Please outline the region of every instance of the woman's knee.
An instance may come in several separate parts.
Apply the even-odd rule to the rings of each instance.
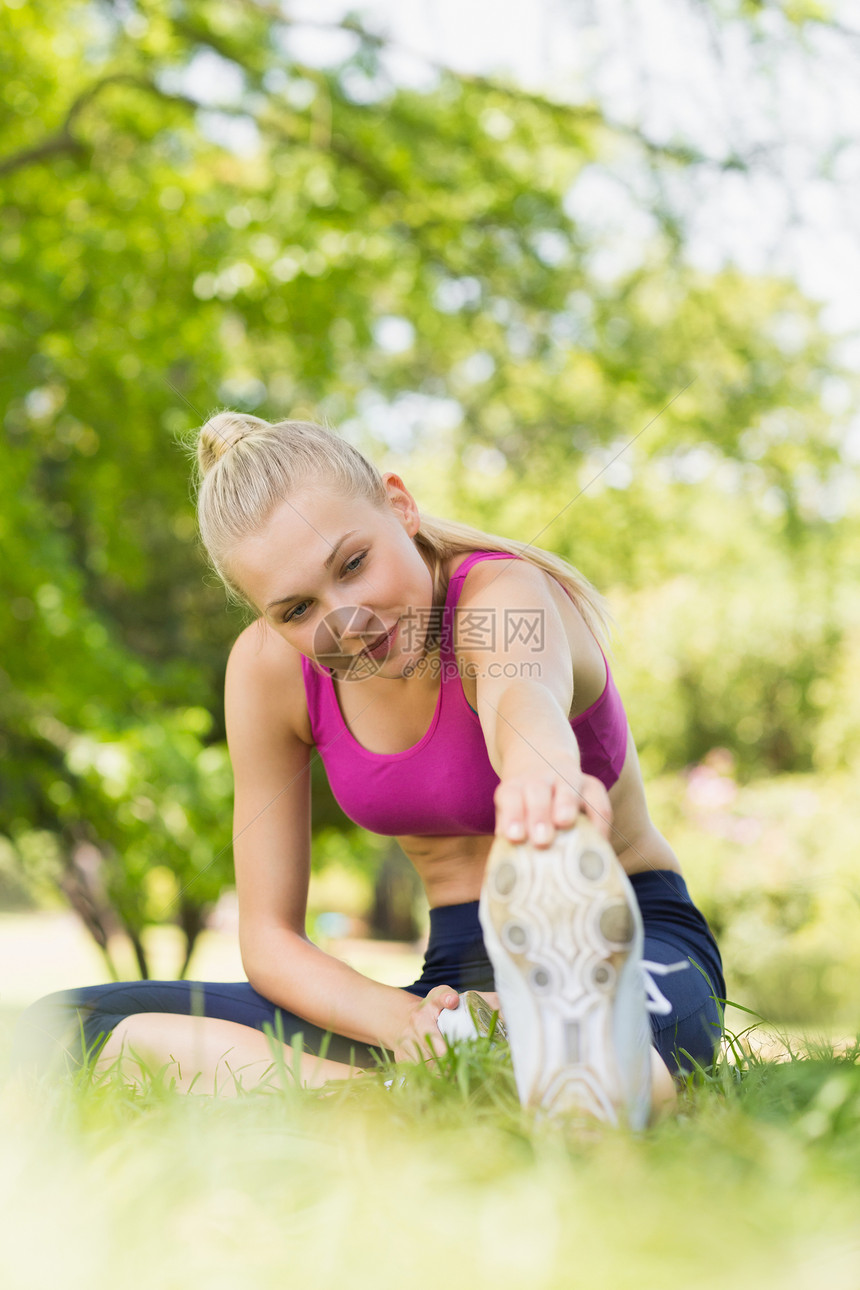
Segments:
[[[669,1024],[665,1024],[666,1019],[660,1019],[662,1024],[655,1030],[652,1037],[654,1045],[669,1069],[678,1073],[689,1073],[695,1065],[709,1067],[719,1054],[722,1037],[722,1011],[715,999],[710,996],[689,1013],[669,1020]]]
[[[98,1038],[93,1029],[96,1012],[95,1001],[88,1000],[86,988],[56,992],[42,997],[26,1008],[17,1020],[13,1034],[9,1068],[14,1072],[26,1070],[36,1072],[64,1061],[73,1065],[81,1065],[86,1052],[98,1043]],[[97,1022],[102,1034],[107,1034],[117,1020],[98,1017]]]

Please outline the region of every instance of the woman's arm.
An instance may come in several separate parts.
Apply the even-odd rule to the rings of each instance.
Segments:
[[[314,750],[299,736],[298,724],[306,708],[300,655],[264,627],[254,624],[237,639],[228,662],[225,697],[228,741],[235,779],[234,856],[240,919],[239,934],[242,959],[250,984],[266,998],[314,1024],[362,1042],[381,1045],[401,1056],[411,1056],[425,1033],[434,1034],[436,1017],[450,995],[454,1007],[458,996],[446,987],[436,989],[428,1002],[365,977],[307,940],[305,925],[311,853],[310,760]],[[430,1047],[440,1053],[446,1049],[440,1036]]]
[[[512,562],[498,575],[498,566],[483,565],[481,578],[461,598],[460,607],[490,616],[496,625],[494,648],[457,648],[458,655],[475,679],[478,713],[491,762],[501,781],[495,792],[496,832],[516,841],[530,839],[539,846],[551,843],[554,829],[571,827],[581,811],[590,817],[602,834],[608,838],[612,813],[606,789],[599,780],[582,772],[578,745],[568,717],[573,702],[574,682],[571,643],[542,571],[524,562]],[[513,616],[542,625],[540,632],[518,634],[508,629]]]

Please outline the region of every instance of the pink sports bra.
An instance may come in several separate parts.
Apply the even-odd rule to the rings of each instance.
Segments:
[[[343,719],[331,675],[320,673],[304,655],[301,660],[312,734],[335,797],[347,816],[362,827],[381,835],[454,836],[494,834],[495,826],[494,789],[500,781],[490,762],[478,715],[465,698],[452,642],[454,613],[466,575],[474,564],[485,559],[516,559],[504,552],[471,552],[450,579],[440,628],[440,691],[432,721],[424,736],[410,748],[390,755],[371,752],[358,743]],[[616,782],[624,762],[627,743],[627,722],[623,706],[606,662],[606,684],[600,697],[585,711],[569,722],[578,740],[583,771],[600,779],[608,789]]]

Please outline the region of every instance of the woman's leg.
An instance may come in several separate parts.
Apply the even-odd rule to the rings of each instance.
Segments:
[[[430,934],[421,977],[406,989],[423,997],[436,985],[448,984],[459,991],[474,990],[483,996],[494,1010],[499,1010],[503,1020],[498,994],[494,990],[494,972],[484,942],[479,917],[479,901],[430,909]],[[677,1096],[673,1079],[657,1049],[653,1047],[651,1054],[652,1118],[656,1118],[674,1105]]]
[[[661,1056],[653,1052],[641,968],[644,932],[635,894],[611,846],[589,822],[580,819],[576,828],[559,832],[552,847],[542,850],[496,837],[488,859],[479,909],[480,921],[503,1007],[520,1101],[543,1115],[580,1117],[641,1130],[675,1095],[674,1084]]]
[[[252,1027],[227,1020],[162,1013],[140,1013],[123,1019],[112,1031],[94,1067],[97,1077],[118,1069],[124,1079],[134,1084],[142,1081],[147,1071],[152,1075],[160,1074],[180,1092],[228,1096],[259,1087],[274,1090],[287,1086],[318,1087],[330,1080],[345,1079],[360,1073],[362,1068],[299,1052]]]
[[[704,917],[691,900],[683,877],[673,871],[653,870],[631,875],[630,879],[642,915],[644,930],[643,958],[647,973],[654,987],[650,1018],[653,1041],[664,1063],[673,1074],[690,1070],[692,1060],[702,1065],[710,1064],[722,1040],[722,1013],[726,991],[719,950]]]
[[[13,1038],[12,1071],[37,1071],[64,1059],[66,1064],[80,1065],[85,1054],[97,1053],[101,1044],[127,1019],[144,1014],[170,1015],[188,1019],[211,1019],[233,1023],[260,1033],[268,1024],[278,1039],[290,1045],[301,1035],[302,1051],[352,1066],[371,1067],[377,1063],[377,1054],[370,1047],[342,1036],[330,1035],[266,999],[247,982],[229,983],[209,983],[178,981],[131,981],[62,991],[40,999],[21,1015]]]

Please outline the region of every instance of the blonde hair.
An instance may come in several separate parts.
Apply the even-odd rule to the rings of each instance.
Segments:
[[[342,437],[316,423],[287,420],[271,423],[251,415],[225,410],[212,415],[196,434],[197,508],[201,536],[211,562],[231,595],[247,604],[246,598],[229,574],[229,555],[236,545],[257,531],[276,507],[300,487],[324,481],[351,497],[363,497],[381,508],[387,496],[380,471]],[[602,597],[581,573],[561,557],[525,543],[490,534],[469,525],[420,512],[420,526],[414,540],[433,572],[433,605],[443,604],[447,588],[446,564],[452,556],[477,550],[498,551],[522,558],[553,576],[568,592],[597,640],[608,644],[609,615]]]

